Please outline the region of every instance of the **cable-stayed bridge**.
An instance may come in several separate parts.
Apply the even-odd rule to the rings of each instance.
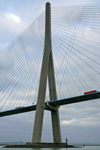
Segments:
[[[44,12],[31,24],[6,48],[1,52],[0,57],[0,67],[1,71],[0,78],[1,82],[0,89],[1,93],[0,104],[0,117],[36,110],[36,115],[32,142],[36,143],[41,141],[41,137],[43,120],[44,109],[51,111],[53,129],[54,143],[61,142],[60,126],[59,121],[59,106],[67,104],[75,103],[100,98],[100,92],[97,92],[92,94],[84,95],[84,92],[89,91],[95,90],[100,91],[100,84],[99,82],[100,74],[99,70],[100,64],[100,43],[98,39],[100,34],[99,23],[100,19],[99,16],[100,10],[99,6],[95,5],[75,6],[65,7],[67,6],[57,7],[52,7],[50,12],[50,5],[51,4],[47,3],[46,14],[46,18]],[[37,104],[32,104],[35,102]]]

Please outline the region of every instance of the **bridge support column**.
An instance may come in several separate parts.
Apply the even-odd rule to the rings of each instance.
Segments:
[[[53,61],[52,53],[51,42],[51,18],[50,7],[50,3],[46,3],[46,9],[45,32],[45,41],[44,52],[42,66],[40,79],[40,83],[39,87],[37,103],[36,110],[34,126],[32,139],[32,143],[39,143],[41,142],[42,128],[43,123],[44,107],[45,98],[46,90],[47,81],[47,77],[48,75],[49,85],[50,100],[56,100],[57,98],[55,82],[54,72]],[[60,125],[59,120],[59,114],[58,109],[54,111],[54,110],[51,111],[52,121],[53,135],[54,139],[54,143],[61,143]]]
[[[49,87],[50,101],[57,100],[56,86],[55,79],[54,70],[53,59],[52,50],[50,53],[49,65],[48,76],[49,83]],[[55,143],[61,143],[62,142],[61,139],[60,123],[59,118],[59,110],[58,109],[56,110],[51,110],[52,125],[53,135],[54,144]]]

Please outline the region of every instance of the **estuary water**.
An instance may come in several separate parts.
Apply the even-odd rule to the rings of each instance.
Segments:
[[[86,146],[82,148],[8,148],[8,150],[25,150],[23,149],[28,150],[45,150],[43,149],[48,150],[58,150],[56,149],[61,150],[67,150],[65,149],[70,150],[100,150],[100,146]],[[0,150],[7,150],[7,148],[2,148],[2,146],[0,146]]]

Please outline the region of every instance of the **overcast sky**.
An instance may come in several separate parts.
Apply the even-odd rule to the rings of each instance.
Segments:
[[[73,143],[100,143],[100,111],[99,106],[100,108],[100,103],[99,99],[94,101],[88,102],[84,102],[77,104],[66,106],[60,108],[60,119],[62,138],[63,142],[65,142],[65,138],[67,137],[68,138],[68,142]],[[45,10],[45,5],[46,1],[44,0],[0,0],[0,51],[1,51],[14,39],[24,30],[25,30],[27,26]],[[4,118],[0,118],[0,142],[10,142],[23,141],[27,142],[31,141],[33,128],[35,112],[31,112],[23,114],[22,114],[5,117]],[[44,121],[43,128],[42,141],[45,142],[52,142],[53,140],[52,136],[51,121],[50,112],[45,111],[44,114]],[[96,4],[100,3],[100,1],[98,0],[57,0],[59,1],[53,0],[48,1],[50,2],[52,6],[66,6],[70,5],[91,4]]]

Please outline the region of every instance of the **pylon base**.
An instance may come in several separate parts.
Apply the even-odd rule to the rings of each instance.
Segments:
[[[24,145],[6,145],[5,148],[81,148],[81,146],[65,145],[67,144],[65,143],[33,143],[29,142],[31,143],[27,143]]]

